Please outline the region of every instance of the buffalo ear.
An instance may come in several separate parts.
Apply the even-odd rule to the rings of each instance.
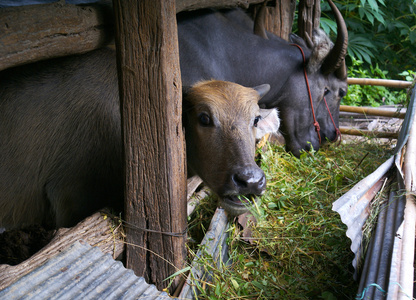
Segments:
[[[293,33],[290,33],[289,36],[289,41],[294,44],[296,44],[304,48],[310,48],[306,43],[304,39],[303,39],[299,36]]]
[[[278,114],[278,110],[274,108],[272,109],[260,109],[260,113],[261,117],[258,123],[257,122],[256,140],[260,139],[265,135],[268,133],[274,133],[278,131],[280,126],[280,120]]]
[[[252,88],[255,90],[256,90],[260,97],[259,100],[265,95],[269,92],[270,89],[270,85],[268,84],[264,84],[260,85]]]

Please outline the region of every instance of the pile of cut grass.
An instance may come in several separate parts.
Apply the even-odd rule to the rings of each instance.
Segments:
[[[223,264],[218,268],[210,257],[201,258],[201,263],[212,273],[212,282],[201,284],[199,299],[353,299],[358,288],[357,283],[353,281],[352,254],[350,250],[350,240],[345,236],[346,226],[342,223],[338,214],[332,211],[332,203],[351,188],[360,180],[372,172],[392,154],[392,146],[362,139],[335,147],[331,145],[317,152],[305,153],[298,159],[285,152],[282,146],[268,145],[260,152],[262,168],[266,174],[268,185],[267,190],[259,204],[252,212],[258,222],[252,226],[252,236],[249,240],[241,238],[241,227],[235,224],[231,226],[229,242],[232,265]],[[203,208],[196,214],[199,221],[191,221],[190,228],[205,228],[209,225],[206,212],[213,210],[212,202],[207,200],[207,208]]]

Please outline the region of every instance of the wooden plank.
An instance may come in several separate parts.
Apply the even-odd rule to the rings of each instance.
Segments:
[[[2,23],[0,27],[0,70],[14,66],[50,58],[82,53],[104,46],[113,40],[112,27],[112,10],[110,6],[102,4],[93,4],[85,6],[66,5],[61,2],[51,4],[4,8],[0,9],[0,19]]]
[[[178,299],[198,299],[199,290],[198,287],[205,286],[206,283],[211,281],[211,275],[208,269],[200,258],[204,256],[212,257],[212,260],[217,263],[217,267],[220,268],[230,263],[228,255],[228,246],[226,242],[229,234],[227,231],[230,226],[227,213],[221,208],[217,208],[209,226],[208,230],[201,243],[201,247],[196,254],[191,265],[192,269],[189,273],[185,283],[181,290],[176,292],[179,296]]]
[[[340,111],[347,112],[357,113],[369,115],[382,116],[387,117],[404,119],[406,112],[401,112],[383,109],[379,108],[363,107],[356,107],[352,106],[340,105]]]
[[[134,270],[136,275],[144,277],[148,283],[153,283],[161,290],[170,283],[163,280],[183,267],[186,260],[186,234],[182,234],[186,229],[186,173],[184,143],[184,137],[182,129],[182,106],[181,95],[182,91],[179,64],[176,17],[174,0],[114,0],[114,8],[116,19],[116,42],[125,160],[125,201],[126,221],[134,226],[127,228],[126,266]],[[177,236],[168,235],[177,232]]]
[[[37,253],[25,261],[16,266],[4,265],[0,265],[0,291],[19,279],[21,277],[29,273],[46,262],[51,257],[57,254],[74,243],[79,240],[83,240],[92,246],[97,246],[105,253],[111,254],[115,259],[123,252],[124,246],[124,242],[121,234],[120,227],[116,227],[110,218],[101,213],[97,213],[87,218],[72,228],[63,228],[59,229],[52,241]]]
[[[397,80],[382,79],[362,78],[347,78],[347,83],[350,85],[367,85],[380,86],[396,88],[410,88],[413,84],[412,82]]]
[[[248,8],[249,5],[264,2],[264,0],[176,0],[176,12],[186,11],[190,11],[205,8],[226,8],[239,7]]]

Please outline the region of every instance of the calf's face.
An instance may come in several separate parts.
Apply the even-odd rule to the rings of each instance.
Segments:
[[[266,181],[264,173],[255,163],[255,148],[256,138],[268,132],[277,131],[280,123],[275,109],[265,110],[259,108],[258,101],[269,89],[269,85],[264,85],[254,88],[247,88],[234,83],[221,81],[206,81],[194,85],[184,96],[184,112],[185,132],[187,143],[187,160],[190,171],[200,176],[203,180],[220,198],[220,204],[232,215],[238,215],[247,211],[253,196],[260,195],[265,191]]]

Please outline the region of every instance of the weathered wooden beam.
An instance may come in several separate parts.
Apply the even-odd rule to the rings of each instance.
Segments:
[[[110,6],[102,4],[95,4],[80,6],[71,5],[60,2],[51,4],[4,8],[0,9],[0,70],[19,65],[55,57],[84,53],[108,44],[113,39],[112,28],[112,10]]]
[[[213,259],[211,260],[217,263],[217,267],[220,268],[230,263],[228,253],[228,246],[226,242],[229,234],[227,231],[230,226],[227,213],[221,208],[217,208],[209,226],[208,230],[201,243],[202,246],[197,252],[191,265],[191,269],[184,285],[181,290],[177,292],[179,299],[198,299],[197,295],[199,294],[199,287],[205,286],[207,282],[211,281],[211,274],[201,258],[207,256]]]
[[[226,8],[239,7],[248,8],[249,5],[264,2],[264,0],[176,0],[176,12],[196,10],[206,8]]]
[[[111,254],[115,259],[123,252],[124,246],[124,242],[121,233],[121,226],[117,227],[110,218],[101,213],[96,213],[71,228],[60,228],[51,242],[37,253],[25,261],[16,266],[4,265],[0,265],[0,291],[19,279],[21,277],[29,273],[46,262],[51,257],[57,254],[74,243],[79,240],[83,240],[92,246],[97,246],[105,253]]]
[[[181,79],[180,75],[175,4],[175,0],[114,0],[114,8],[116,24],[116,43],[125,161],[125,219],[132,226],[127,229],[126,267],[133,269],[138,276],[142,276],[150,283],[154,283],[160,289],[165,288],[170,283],[163,280],[178,270],[183,268],[186,260],[186,251],[185,247],[187,222],[186,205],[186,168],[182,122]]]

